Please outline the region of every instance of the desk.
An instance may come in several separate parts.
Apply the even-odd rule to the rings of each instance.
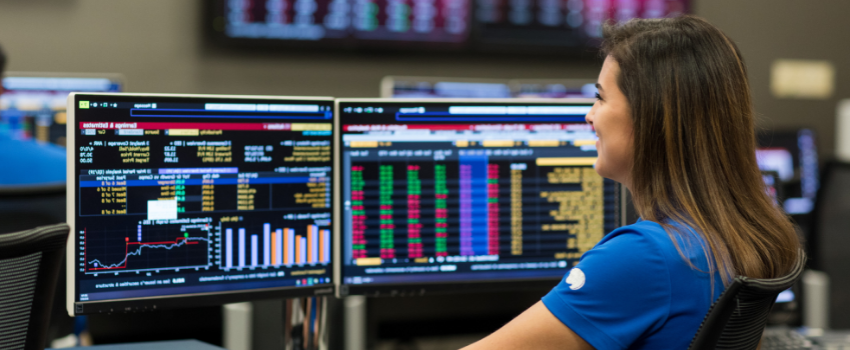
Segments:
[[[146,342],[142,343],[134,343],[107,345],[99,345],[88,347],[81,347],[67,348],[71,350],[154,350],[224,350],[223,348],[211,345],[195,340],[180,340],[178,341]]]

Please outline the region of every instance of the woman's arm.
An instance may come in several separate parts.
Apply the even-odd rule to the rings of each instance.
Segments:
[[[566,326],[552,314],[542,302],[537,303],[497,331],[483,339],[464,348],[464,350],[546,349],[594,350],[594,348]]]

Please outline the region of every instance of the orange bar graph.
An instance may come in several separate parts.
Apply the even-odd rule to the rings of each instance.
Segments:
[[[325,249],[324,248],[326,243],[325,240],[325,235],[323,234],[319,234],[319,261],[322,262],[326,261],[325,253]]]
[[[313,225],[309,225],[308,228],[307,245],[307,249],[308,261],[311,263],[315,261],[315,258],[313,248],[314,240],[315,236],[314,227]]]
[[[277,234],[274,230],[271,233],[271,242],[270,240],[271,248],[271,263],[273,266],[279,264],[276,260],[277,247],[276,242]]]
[[[283,245],[284,245],[283,250],[283,264],[289,264],[290,260],[290,237],[291,233],[289,228],[284,228],[283,230],[284,234]]]
[[[296,235],[295,242],[296,247],[295,250],[296,259],[296,263],[301,263],[303,258],[301,255],[302,249],[301,244],[302,246],[301,239],[302,235]]]

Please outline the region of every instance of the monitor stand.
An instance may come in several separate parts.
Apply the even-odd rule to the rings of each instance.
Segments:
[[[240,303],[226,304],[222,306],[223,316],[223,347],[230,350],[252,350],[252,329],[253,307],[251,302],[244,302]]]
[[[344,341],[345,350],[366,350],[366,345],[367,331],[366,327],[367,319],[367,300],[365,296],[347,296],[344,301],[344,313],[345,343]]]

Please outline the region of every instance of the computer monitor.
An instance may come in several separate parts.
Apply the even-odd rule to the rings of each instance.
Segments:
[[[768,195],[774,202],[777,206],[781,207],[783,202],[784,194],[782,186],[780,186],[781,182],[777,171],[768,171],[762,170],[761,173],[763,182],[764,182],[766,191]]]
[[[623,222],[623,188],[613,181],[601,178],[593,168],[597,157],[595,132],[584,119],[594,100],[532,100],[338,99],[336,128],[338,152],[340,219],[334,221],[338,239],[339,295],[360,294],[370,295],[419,294],[438,292],[551,286],[605,235]]]
[[[382,79],[380,96],[386,98],[508,98],[512,97],[509,80],[493,79],[465,78],[431,77],[397,76],[387,76]]]
[[[110,312],[123,312],[226,303],[250,299],[325,294],[332,293],[331,249],[332,133],[332,98],[149,94],[71,94],[68,98],[68,145],[68,212],[67,219],[72,231],[67,253],[67,308],[70,315]]]
[[[525,98],[594,98],[597,91],[595,79],[515,79],[510,82],[512,97]]]
[[[584,56],[593,54],[601,41],[603,24],[610,21],[621,23],[634,18],[653,18],[674,17],[691,12],[693,0],[618,0],[508,1],[486,0],[421,1],[417,2],[389,1],[301,0],[296,1],[274,0],[203,0],[204,26],[213,42],[234,46],[293,47],[320,47],[335,50],[405,50],[494,54],[536,54]]]
[[[794,215],[809,214],[813,208],[819,186],[819,164],[815,133],[810,129],[804,129],[765,131],[758,134],[758,142],[757,159],[762,170],[770,170],[777,171],[784,187],[785,197],[783,206],[786,213]]]

